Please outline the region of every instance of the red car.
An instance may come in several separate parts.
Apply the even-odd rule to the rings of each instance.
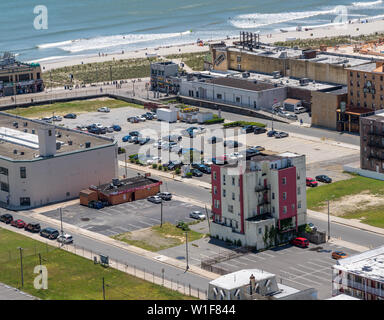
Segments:
[[[292,239],[291,242],[293,245],[300,247],[305,248],[309,246],[309,240],[305,238],[301,237],[299,237]]]
[[[19,228],[24,228],[26,224],[23,220],[19,219],[17,220],[13,220],[11,223],[12,226]]]
[[[318,184],[318,183],[315,179],[307,177],[306,180],[306,186],[312,187],[316,187]]]

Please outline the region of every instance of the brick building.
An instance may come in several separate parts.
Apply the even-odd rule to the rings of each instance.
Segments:
[[[211,236],[224,240],[229,240],[244,245],[261,249],[275,244],[275,240],[280,242],[289,240],[297,230],[299,226],[306,224],[306,175],[305,156],[287,152],[279,155],[258,155],[243,163],[245,168],[240,171],[241,165],[212,165],[211,179],[212,183],[212,204],[213,222],[211,226]],[[276,238],[273,232],[276,231]]]
[[[384,111],[379,111],[374,114],[370,116],[360,118],[360,168],[381,173],[384,173]]]

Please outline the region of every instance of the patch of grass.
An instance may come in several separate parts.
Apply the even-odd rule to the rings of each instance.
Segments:
[[[364,177],[360,176],[356,176],[350,179],[334,182],[328,185],[324,185],[313,188],[307,189],[307,205],[308,209],[315,210],[320,208],[325,205],[327,200],[336,200],[349,195],[355,195],[359,194],[364,191],[368,191],[369,193],[377,195],[381,195],[384,191],[384,181],[377,180]]]
[[[203,52],[176,54],[166,56],[166,58],[173,59],[181,59],[183,63],[184,63],[188,66],[195,71],[204,71],[204,60],[210,61],[211,60],[209,51],[205,51]]]
[[[265,127],[266,125],[262,123],[257,122],[239,121],[233,121],[235,122],[230,122],[223,124],[224,129],[225,128],[236,127],[243,127],[247,125],[252,125],[260,127]]]
[[[384,228],[384,206],[381,205],[373,208],[369,208],[362,210],[357,210],[343,215],[343,218],[354,219],[360,219],[362,223],[365,223],[369,225],[377,227]]]
[[[111,237],[113,238],[144,249],[150,251],[155,252],[180,245],[185,243],[185,232],[181,229],[170,223],[163,223],[162,227],[159,225],[147,229],[145,237],[140,239],[134,239],[134,235],[130,232],[117,235]],[[195,231],[189,230],[188,233],[188,241],[192,241],[200,239],[206,235]]]
[[[111,109],[118,108],[127,107],[144,108],[143,106],[138,104],[130,103],[121,100],[106,98],[104,99],[98,99],[82,100],[67,102],[61,102],[52,104],[35,106],[30,107],[26,108],[17,108],[8,110],[5,112],[12,114],[29,118],[39,118],[47,116],[52,116],[53,112],[57,115],[61,115],[62,116],[68,113],[74,113],[79,114],[89,112],[96,112],[98,108],[103,107],[107,107]]]
[[[24,248],[23,262],[24,278],[24,291],[42,299],[53,300],[102,300],[102,278],[105,277],[106,291],[106,299],[127,300],[171,300],[192,299],[179,293],[126,274],[111,268],[105,268],[99,265],[95,265],[92,261],[50,246],[46,247],[50,250],[45,251],[45,244],[15,233],[0,228],[0,237],[1,241],[0,252],[0,281],[14,287],[20,287],[20,262],[18,256],[19,246]],[[48,290],[38,290],[34,288],[33,281],[37,275],[33,272],[35,266],[39,264],[39,257],[34,254],[27,255],[28,249],[33,252],[35,247],[40,248],[36,253],[41,252],[44,264],[48,271]],[[8,258],[8,251],[16,252]]]

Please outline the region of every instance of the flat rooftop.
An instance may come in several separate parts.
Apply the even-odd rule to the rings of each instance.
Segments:
[[[36,159],[40,159],[38,145],[38,138],[37,134],[39,128],[48,127],[55,128],[56,137],[56,141],[61,144],[60,149],[56,151],[56,156],[63,155],[67,153],[82,151],[86,149],[85,146],[86,142],[90,142],[90,146],[87,150],[97,147],[108,146],[115,144],[113,139],[108,138],[70,129],[64,128],[47,123],[43,121],[29,119],[12,115],[0,111],[0,158],[17,161],[28,161]]]
[[[161,181],[143,176],[135,176],[137,177],[126,178],[128,179],[118,180],[117,184],[111,183],[104,184],[95,188],[105,195],[109,195],[126,193],[135,191],[139,189],[143,189],[162,184]]]
[[[251,51],[246,48],[244,49],[240,46],[227,47],[229,51],[242,52],[246,52],[253,55],[266,56],[273,58],[286,58],[293,59],[310,61],[318,63],[323,63],[335,65],[347,65],[348,67],[352,67],[368,63],[372,61],[372,58],[341,54],[317,51],[316,57],[312,58],[305,58],[303,55],[303,49],[293,48],[280,47],[264,45],[258,49],[254,49]]]
[[[215,78],[207,80],[205,81],[208,83],[212,83],[216,85],[220,85],[225,86],[236,88],[253,91],[261,91],[275,88],[276,86],[272,84],[264,82],[259,82],[255,83],[255,82],[243,79],[228,78],[220,77],[219,78]]]
[[[376,70],[377,68],[377,66],[375,62],[371,63],[367,63],[369,64],[360,65],[352,68],[347,68],[347,70],[356,71],[368,72],[372,72]]]
[[[384,246],[382,246],[377,248],[342,259],[339,259],[334,267],[340,270],[346,271],[351,273],[375,280],[375,281],[384,282]]]

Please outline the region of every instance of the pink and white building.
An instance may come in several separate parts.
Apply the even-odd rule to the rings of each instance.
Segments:
[[[276,155],[258,155],[247,161],[234,165],[230,164],[224,165],[212,165],[211,169],[212,193],[212,206],[213,222],[211,226],[211,236],[224,240],[235,242],[241,241],[241,245],[254,247],[262,249],[275,244],[275,238],[270,230],[275,230],[279,241],[289,239],[299,226],[306,224],[306,176],[305,155],[300,155],[293,153],[287,152]],[[242,164],[246,168],[241,168]]]

